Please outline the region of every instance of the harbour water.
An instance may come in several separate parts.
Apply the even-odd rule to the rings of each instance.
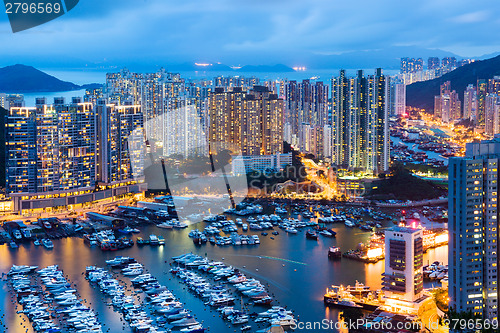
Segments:
[[[105,261],[118,255],[135,257],[145,268],[176,295],[211,332],[222,333],[240,331],[222,320],[217,312],[204,305],[202,301],[186,290],[184,285],[169,273],[171,257],[190,252],[221,261],[238,268],[247,275],[255,277],[267,285],[278,305],[286,306],[293,311],[298,321],[317,322],[327,319],[337,321],[339,314],[338,310],[326,308],[323,304],[323,296],[326,288],[333,284],[355,285],[356,280],[377,289],[381,287],[381,275],[384,270],[384,261],[373,264],[368,264],[344,258],[338,261],[330,261],[327,256],[329,246],[338,246],[344,251],[354,248],[361,242],[366,242],[370,234],[355,228],[348,228],[341,224],[331,225],[337,233],[337,238],[320,237],[318,241],[306,239],[304,230],[294,235],[282,231],[273,239],[251,231],[246,234],[259,234],[261,244],[255,246],[225,247],[214,246],[209,243],[197,248],[187,235],[191,229],[198,228],[202,229],[207,224],[201,223],[182,230],[166,230],[150,225],[142,227],[139,236],[146,237],[150,234],[162,235],[166,241],[166,245],[157,247],[145,246],[136,246],[124,250],[103,252],[99,249],[86,246],[81,238],[67,238],[54,241],[54,248],[50,250],[30,244],[22,245],[15,251],[4,245],[0,246],[0,272],[7,272],[13,264],[37,265],[41,267],[58,264],[90,307],[96,310],[104,331],[113,332],[132,332],[128,326],[112,308],[106,305],[111,300],[102,298],[102,293],[85,279],[83,273],[88,265],[106,266]],[[16,314],[16,306],[15,297],[8,290],[8,284],[2,280],[0,291],[0,313],[9,333],[33,332],[30,324],[23,315]],[[435,261],[447,263],[447,246],[429,250],[424,257],[424,264]],[[383,227],[392,226],[392,222],[385,221]]]
[[[402,144],[407,145],[409,149],[414,151],[417,152],[423,152],[427,154],[429,159],[433,159],[440,160],[444,162],[444,165],[448,165],[448,158],[444,157],[440,154],[433,151],[428,151],[422,150],[418,148],[418,144],[414,143],[406,143],[401,140],[401,138],[391,136],[390,138],[394,145]]]

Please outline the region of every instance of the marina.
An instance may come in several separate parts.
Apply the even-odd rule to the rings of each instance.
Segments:
[[[8,272],[12,265],[37,265],[48,266],[56,264],[68,275],[67,279],[76,284],[82,299],[86,299],[94,310],[103,330],[111,329],[127,332],[134,332],[120,311],[113,310],[112,298],[104,295],[99,288],[92,287],[82,274],[87,266],[106,267],[125,289],[127,297],[135,295],[131,280],[144,274],[150,274],[180,300],[204,329],[210,332],[233,332],[242,328],[251,332],[268,328],[272,323],[251,318],[249,314],[264,312],[268,306],[278,306],[293,309],[294,319],[304,321],[339,320],[339,307],[324,307],[323,300],[325,286],[353,284],[357,280],[375,290],[381,287],[382,262],[370,264],[348,260],[334,260],[328,256],[331,246],[345,251],[369,240],[371,233],[348,227],[343,223],[324,223],[323,227],[336,232],[336,237],[326,237],[319,232],[318,215],[323,217],[344,215],[348,218],[362,219],[365,214],[358,208],[341,208],[316,205],[307,206],[294,204],[287,206],[280,203],[280,207],[287,207],[288,214],[279,214],[282,222],[270,222],[274,229],[244,231],[242,226],[251,224],[246,220],[251,216],[256,220],[259,215],[271,216],[276,208],[272,205],[264,207],[263,213],[246,216],[219,216],[211,221],[190,225],[186,228],[158,228],[153,221],[132,220],[131,227],[140,229],[140,233],[133,233],[125,237],[134,240],[134,246],[114,251],[102,251],[97,245],[89,246],[83,238],[72,237],[52,240],[54,248],[50,250],[30,242],[19,242],[19,249],[11,249],[6,245],[0,246],[0,253],[3,259],[0,265],[1,272]],[[213,286],[225,282],[234,298],[233,309],[249,315],[249,322],[235,326],[217,309],[208,305],[170,272],[170,258],[190,253],[233,268],[250,279],[259,280],[272,300],[272,304],[252,304],[255,300],[237,291],[233,285],[224,279],[215,281],[216,276],[197,269],[188,269],[198,274]],[[188,234],[194,230],[202,231],[210,227],[218,229],[221,235],[226,235],[217,224],[216,218],[221,222],[233,219],[240,236],[258,234],[261,244],[250,246],[224,246],[212,245],[208,239],[205,246],[197,245]],[[24,323],[16,313],[15,306],[5,292],[0,289],[0,295],[4,300],[5,325],[9,327],[9,332],[20,333],[26,330],[20,323]],[[127,276],[105,262],[118,256],[136,258],[144,269],[140,274]],[[427,250],[423,261],[432,263],[436,261],[446,264],[447,246]],[[147,241],[150,235],[156,235],[158,239],[164,238],[165,244],[161,246],[137,245],[138,236]],[[376,221],[368,212],[366,218],[381,224],[383,228],[393,226],[397,216]],[[291,233],[280,227],[285,220],[294,221],[296,233]],[[306,230],[315,230],[318,235],[318,240],[306,239]],[[151,315],[149,307],[146,312],[154,325],[159,314]],[[140,301],[135,298],[134,303],[143,304],[145,294],[140,291]],[[425,285],[431,287],[436,281],[426,280]],[[311,274],[320,267],[323,274]],[[302,212],[309,213],[314,217],[302,217]],[[306,279],[310,280],[308,284],[300,283]],[[262,236],[261,232],[267,232],[269,236]],[[119,233],[115,232],[116,237],[124,237]],[[240,306],[243,297],[244,308]]]

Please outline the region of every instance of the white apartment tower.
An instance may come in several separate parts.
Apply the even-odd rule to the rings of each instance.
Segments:
[[[395,226],[389,229],[385,233],[385,250],[386,254],[385,267],[385,271],[383,274],[383,289],[387,298],[391,299],[396,306],[400,301],[403,308],[405,304],[414,302],[422,298],[423,286],[423,236],[422,229]]]

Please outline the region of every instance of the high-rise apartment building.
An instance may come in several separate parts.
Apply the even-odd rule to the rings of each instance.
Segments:
[[[404,57],[406,58],[401,58],[400,73],[404,74],[408,73],[412,73],[421,72],[423,69],[423,59],[421,58],[412,58]]]
[[[457,61],[455,57],[444,57],[442,60],[442,67],[450,69],[453,69],[457,67]]]
[[[266,155],[280,153],[283,149],[283,117],[284,101],[273,94],[264,86],[255,86],[248,92],[239,87],[229,88],[217,88],[209,97],[209,116],[210,120],[209,133],[210,151],[217,149],[230,149],[234,154],[240,153],[244,155]]]
[[[96,107],[97,111],[96,128],[97,142],[96,140],[97,156],[97,163],[96,178],[99,184],[111,185],[122,182],[139,179],[143,177],[144,167],[144,153],[145,149],[144,144],[145,140],[143,127],[144,118],[139,105],[117,105],[109,103],[104,99],[98,101]]]
[[[136,105],[140,105],[144,118],[144,122],[146,137],[150,142],[158,142],[163,145],[162,141],[165,136],[165,128],[162,121],[149,121],[158,117],[163,117],[167,109],[167,100],[170,98],[175,98],[185,91],[185,83],[180,74],[167,72],[163,67],[158,72],[152,73],[133,73],[126,69],[116,73],[108,73],[106,76],[106,94],[108,101],[120,105],[129,104]]]
[[[459,312],[470,312],[491,320],[498,320],[498,307],[500,300],[498,290],[498,266],[499,262],[498,249],[498,210],[499,190],[498,186],[500,155],[500,136],[494,139],[466,144],[466,152],[464,157],[455,157],[450,159],[449,164],[448,224],[450,233],[449,240],[449,285],[450,307]]]
[[[217,76],[213,80],[214,87],[220,87],[227,88],[240,87],[244,90],[250,89],[254,86],[260,84],[260,79],[256,77],[230,76]]]
[[[206,133],[206,127],[199,103],[202,99],[188,97],[185,93],[181,95],[167,100],[167,111],[163,117],[156,118],[161,122],[165,128],[163,142],[163,156],[177,155],[181,155],[185,158],[196,156],[206,156],[208,153],[208,139]]]
[[[488,86],[487,81],[488,80],[478,79],[477,83],[476,98],[477,102],[476,117],[476,121],[477,125],[482,126],[486,125],[485,124],[485,117],[486,97],[488,93],[487,88],[488,90]]]
[[[439,68],[440,66],[440,59],[437,57],[429,57],[428,60],[427,69],[430,70],[435,70]]]
[[[464,93],[463,114],[463,118],[468,119],[474,120],[476,116],[477,102],[477,94],[476,89],[473,84],[469,84],[466,89]]]
[[[451,90],[451,85],[450,81],[445,81],[440,87],[440,95],[435,97],[434,101],[435,103],[434,108],[434,112],[435,116],[439,117],[445,123],[449,123],[462,118],[462,111],[461,102],[459,98],[458,94],[455,90]]]
[[[377,69],[375,75],[364,77],[362,71],[358,71],[356,77],[350,78],[346,77],[344,69],[340,71],[340,76],[332,78],[332,123],[333,137],[332,162],[342,167],[349,168],[362,168],[369,172],[378,173],[388,170],[389,162],[389,150],[388,117],[390,106],[390,79],[383,75],[381,69]]]
[[[494,76],[493,78],[488,80],[488,93],[500,95],[500,76]]]
[[[10,94],[0,93],[0,107],[1,107],[8,110],[12,107],[24,107],[25,105],[24,96],[20,94]]]
[[[500,133],[500,121],[499,117],[500,99],[499,95],[491,93],[488,93],[485,100],[485,134],[492,136],[495,134]]]
[[[141,163],[144,153],[143,147],[144,135],[138,135],[135,140],[129,140],[137,126],[141,126],[143,119],[137,107],[102,108],[101,112],[90,103],[82,103],[81,98],[73,98],[71,103],[66,104],[63,98],[55,98],[53,104],[48,104],[45,98],[36,98],[36,107],[11,107],[6,118],[6,157],[7,171],[6,184],[7,194],[14,200],[14,209],[19,212],[28,211],[32,213],[59,206],[77,206],[86,203],[130,192],[140,192],[146,189],[145,185],[133,185],[144,181],[136,178],[142,174]],[[104,188],[102,192],[96,192],[97,185],[113,185],[113,188]],[[107,170],[105,179],[101,178],[104,174],[103,169]],[[137,142],[139,146],[132,145],[132,141]],[[130,167],[135,162],[135,168]]]
[[[406,85],[401,82],[391,82],[391,114],[399,116],[403,116],[406,112]]]
[[[323,126],[330,124],[329,107],[329,86],[320,81],[312,82],[309,80],[303,80],[302,82],[290,81],[285,83],[284,91],[285,103],[285,108],[284,119],[285,123],[289,123],[291,127],[291,141],[297,142],[300,147],[307,143],[301,142],[300,138],[307,138],[308,135],[299,132],[304,128],[303,124],[307,124],[313,128],[317,128],[318,136],[322,138],[322,134]],[[318,142],[318,146],[312,147],[309,152],[315,151],[318,157],[323,157],[323,141],[318,139],[313,141]]]
[[[37,99],[36,107],[11,108],[7,120],[7,190],[9,194],[33,193],[59,191],[67,191],[76,189],[93,188],[95,184],[95,133],[94,112],[91,105],[87,103],[78,103],[66,104],[60,99],[55,99],[55,103],[50,105],[45,104],[45,99]]]

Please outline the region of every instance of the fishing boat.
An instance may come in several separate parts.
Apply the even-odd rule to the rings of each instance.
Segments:
[[[159,245],[159,240],[157,236],[153,234],[152,233],[149,237],[149,243],[152,247],[153,246]]]
[[[328,257],[332,259],[341,259],[342,255],[340,248],[336,247],[330,247],[328,253]]]

